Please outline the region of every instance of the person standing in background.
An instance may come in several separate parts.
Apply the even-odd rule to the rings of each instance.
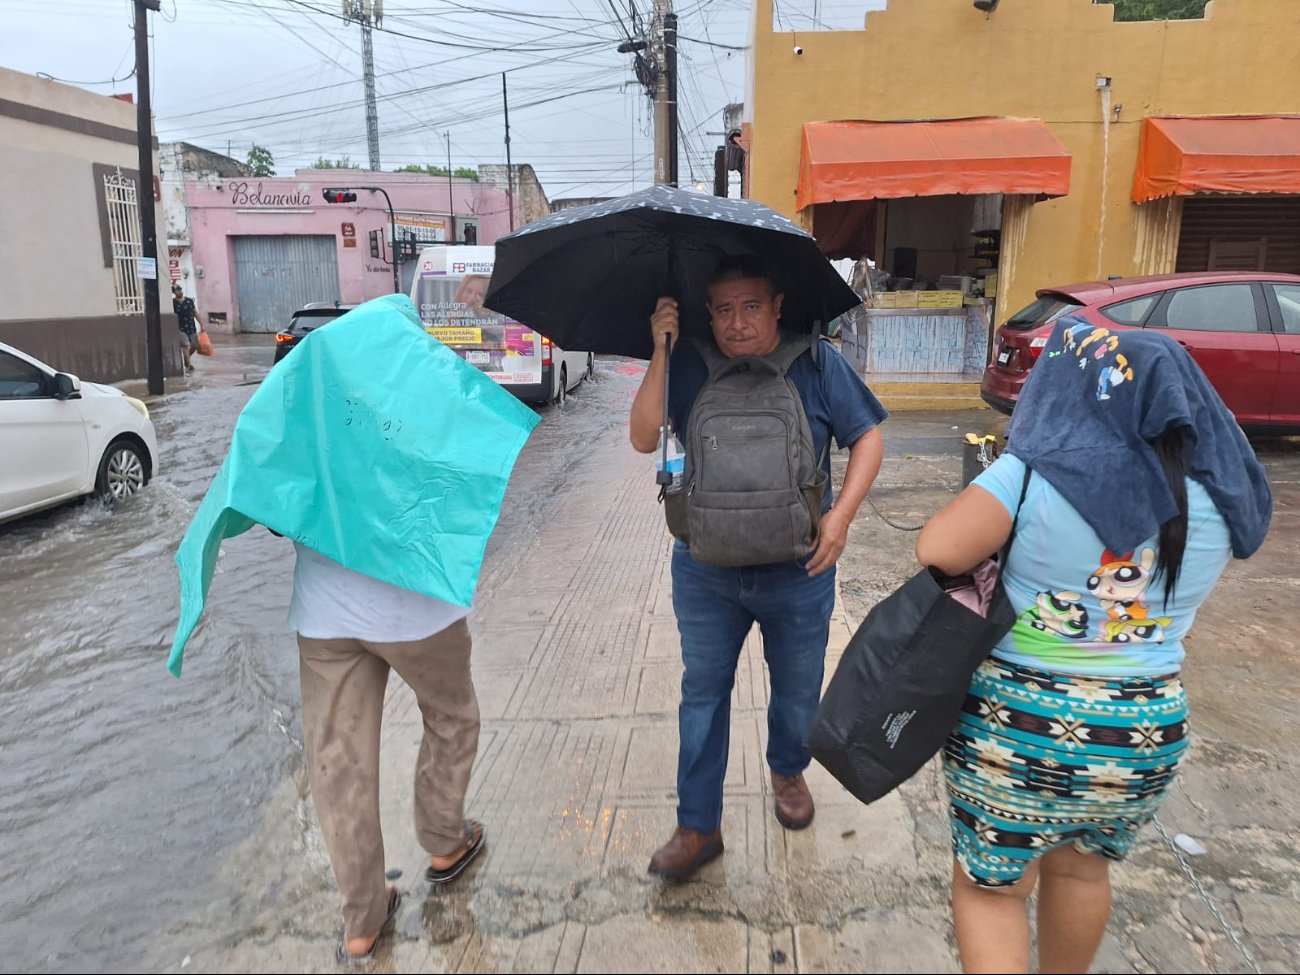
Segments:
[[[198,350],[198,342],[197,333],[200,326],[198,320],[196,307],[193,299],[185,296],[183,287],[179,282],[172,285],[173,303],[173,310],[177,317],[185,372],[190,373],[194,372],[192,357]]]

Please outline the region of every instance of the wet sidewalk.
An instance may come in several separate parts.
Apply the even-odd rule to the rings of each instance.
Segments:
[[[741,657],[733,699],[731,757],[726,780],[725,854],[685,885],[664,884],[645,873],[651,853],[675,828],[676,714],[681,663],[670,593],[668,538],[650,480],[649,462],[623,442],[602,452],[602,464],[554,504],[528,549],[484,579],[473,619],[475,676],[484,724],[467,810],[485,823],[489,846],[465,877],[445,890],[430,891],[411,825],[410,778],[422,727],[412,694],[393,677],[384,725],[382,807],[389,867],[404,871],[396,882],[406,895],[393,936],[382,942],[374,967],[382,971],[727,971],[954,971],[940,882],[948,867],[942,843],[918,843],[910,814],[898,795],[865,810],[816,766],[808,776],[819,807],[814,825],[798,834],[785,831],[773,817],[765,759],[767,683],[756,630]],[[338,900],[313,827],[309,841],[312,876],[260,934],[186,960],[185,970],[331,970]],[[838,604],[832,623],[829,674],[852,630]]]
[[[591,463],[564,472],[565,491],[554,496],[526,542],[490,564],[473,617],[474,671],[484,723],[467,812],[485,823],[489,846],[464,877],[445,890],[430,890],[411,824],[411,771],[422,732],[410,691],[393,678],[384,726],[382,808],[389,864],[406,899],[371,968],[376,971],[519,972],[957,972],[948,900],[951,860],[942,781],[935,761],[891,796],[864,808],[814,764],[807,773],[819,810],[810,829],[788,833],[774,819],[765,756],[767,683],[757,633],[750,635],[735,684],[723,830],[727,852],[685,885],[665,884],[645,873],[649,857],[675,826],[676,709],[681,666],[670,595],[669,544],[644,457],[633,452],[612,420]],[[1221,604],[1204,608],[1188,678],[1205,703],[1203,734],[1165,816],[1171,827],[1206,839],[1211,853],[1195,861],[1216,906],[1246,939],[1265,971],[1293,971],[1300,931],[1293,893],[1300,888],[1293,807],[1285,803],[1296,762],[1251,748],[1249,729],[1231,722],[1241,706],[1215,700],[1213,682],[1230,689],[1238,672],[1218,648],[1241,636],[1243,619]],[[300,776],[293,824],[274,818],[222,870],[234,874],[251,858],[285,862],[281,884],[260,894],[260,920],[169,966],[172,971],[332,971],[339,901]],[[1115,870],[1116,912],[1093,972],[1249,971],[1157,835],[1148,831],[1130,863]],[[1001,427],[991,413],[980,412],[891,418],[886,464],[872,497],[904,522],[925,520],[960,486],[960,433]],[[887,526],[864,504],[843,561],[826,671],[831,674],[858,615],[912,573],[911,536]],[[1252,579],[1296,586],[1294,504],[1300,479],[1300,452],[1267,457],[1281,509],[1271,545],[1252,563],[1235,563],[1223,585],[1235,594],[1253,591]],[[1294,628],[1286,628],[1271,679],[1294,686]],[[1288,717],[1271,730],[1281,742],[1296,722]],[[186,930],[171,929],[167,940],[183,946]],[[1252,618],[1268,615],[1255,596]],[[214,928],[225,909],[212,905]]]

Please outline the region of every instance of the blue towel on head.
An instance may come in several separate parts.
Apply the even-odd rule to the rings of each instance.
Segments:
[[[1181,430],[1186,444],[1189,476],[1204,486],[1229,528],[1234,556],[1245,559],[1259,548],[1267,534],[1272,512],[1272,496],[1265,472],[1235,419],[1189,354],[1171,338],[1153,330],[1102,328],[1074,316],[1060,319],[1023,389],[1008,430],[1008,452],[1020,458],[1061,493],[1112,551],[1127,552],[1157,533],[1160,526],[1178,511],[1152,441],[1170,429]]]

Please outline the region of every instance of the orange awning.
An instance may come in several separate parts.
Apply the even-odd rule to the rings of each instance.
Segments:
[[[1300,115],[1273,115],[1269,116],[1149,117],[1144,120],[1133,194],[1134,202],[1141,203],[1157,198],[1205,193],[1300,193]]]
[[[974,118],[936,121],[844,121],[805,123],[796,208],[828,202],[939,195],[1018,194],[1062,196],[1068,193],[1071,155],[1040,119]]]

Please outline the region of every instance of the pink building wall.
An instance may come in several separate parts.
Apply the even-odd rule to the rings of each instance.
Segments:
[[[385,243],[390,235],[388,211],[382,194],[358,190],[355,204],[327,204],[321,192],[328,187],[380,186],[387,191],[400,225],[405,215],[445,229],[448,212],[449,182],[446,177],[349,170],[300,170],[292,177],[222,179],[214,176],[184,180],[191,238],[193,280],[182,282],[214,332],[240,330],[233,236],[324,235],[335,237],[339,277],[339,297],[343,303],[355,303],[393,292],[393,275],[386,243],[380,260],[371,257],[369,234],[378,229]],[[450,181],[456,240],[462,241],[466,220],[477,225],[477,243],[490,244],[509,231],[508,197],[503,186],[459,178]],[[524,223],[520,199],[516,199],[516,227]],[[352,237],[345,236],[345,224],[351,224]]]

